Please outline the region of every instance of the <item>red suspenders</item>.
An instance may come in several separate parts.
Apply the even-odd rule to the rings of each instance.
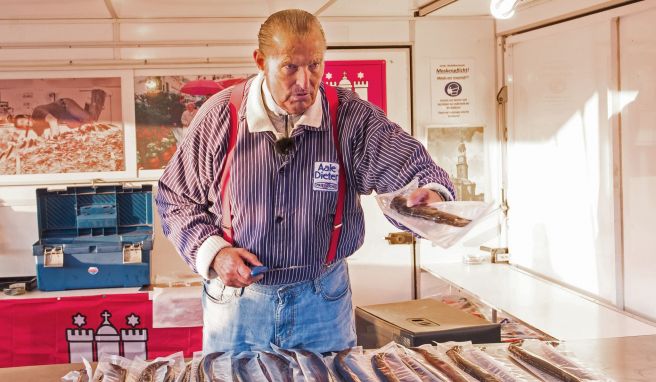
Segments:
[[[332,133],[339,166],[337,202],[329,248],[326,258],[325,264],[328,265],[332,263],[336,256],[339,239],[342,227],[342,221],[344,202],[346,191],[346,180],[345,173],[346,171],[343,162],[339,137],[338,116],[338,101],[337,92],[335,88],[331,86],[324,86],[324,88],[328,101]]]
[[[226,157],[221,176],[220,185],[220,193],[222,204],[222,227],[223,237],[229,244],[234,244],[234,235],[231,220],[232,216],[231,211],[229,184],[231,166],[234,153],[234,148],[237,140],[239,124],[238,115],[241,105],[243,99],[246,82],[242,82],[233,88],[229,104],[231,123],[229,133],[229,140]],[[346,180],[345,173],[339,141],[339,131],[337,123],[337,119],[338,99],[336,89],[330,86],[324,86],[324,88],[328,101],[332,133],[339,165],[339,172],[337,200],[332,232],[328,251],[325,262],[326,265],[332,263],[336,257],[342,225],[344,202],[346,191]]]
[[[238,115],[243,97],[246,83],[245,81],[233,87],[229,106],[230,114],[229,141],[220,182],[220,195],[222,203],[222,226],[223,238],[232,245],[234,241],[233,231],[231,223],[232,213],[231,214],[230,191],[228,186],[231,172],[231,166],[238,134],[239,123],[238,119]]]

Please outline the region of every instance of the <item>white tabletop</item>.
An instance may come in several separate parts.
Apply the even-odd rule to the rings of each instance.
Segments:
[[[643,322],[605,306],[556,284],[546,281],[522,271],[511,265],[486,263],[474,265],[457,262],[422,264],[422,269],[464,290],[494,308],[501,310],[558,339],[563,340],[593,339],[656,334],[656,327]]]
[[[120,294],[128,294],[142,292],[146,293],[149,291],[144,291],[137,287],[130,287],[128,288],[115,288],[93,289],[81,289],[58,291],[41,291],[37,289],[29,291],[24,294],[15,296],[9,296],[0,292],[0,300],[35,298],[57,298],[68,297],[91,296],[97,295]]]

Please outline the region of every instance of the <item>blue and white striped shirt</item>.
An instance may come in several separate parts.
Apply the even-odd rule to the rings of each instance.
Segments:
[[[271,131],[249,132],[245,116],[246,102],[241,103],[238,138],[235,148],[230,185],[235,246],[242,247],[255,254],[264,265],[275,268],[305,265],[310,267],[269,273],[260,282],[266,284],[288,284],[318,277],[327,254],[338,193],[329,191],[313,191],[313,179],[316,163],[338,163],[330,126],[327,100],[321,86],[320,95],[323,109],[322,124],[317,127],[302,125],[292,132],[296,148],[286,157],[274,151],[275,137]],[[454,196],[453,187],[446,172],[435,164],[421,144],[388,119],[380,109],[347,90],[338,88],[340,141],[347,182],[342,230],[336,259],[342,259],[354,253],[362,244],[364,236],[364,218],[358,195],[391,192],[404,186],[417,177],[421,186],[431,183],[441,184]],[[221,235],[220,171],[226,152],[230,122],[229,103],[230,93],[229,89],[211,97],[199,110],[184,141],[168,165],[160,181],[156,200],[164,231],[193,270],[207,277],[207,270],[197,268],[196,256],[199,248],[208,239]]]

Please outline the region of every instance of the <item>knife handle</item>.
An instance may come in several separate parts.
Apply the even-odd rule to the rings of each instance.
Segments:
[[[255,277],[265,272],[269,269],[267,266],[256,266],[252,268],[250,273],[251,277]]]

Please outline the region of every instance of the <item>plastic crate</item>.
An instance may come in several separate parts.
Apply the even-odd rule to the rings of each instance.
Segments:
[[[64,190],[36,189],[39,239],[33,246],[33,254],[36,259],[37,284],[39,289],[47,291],[93,288],[122,287],[134,287],[148,285],[150,281],[150,256],[153,245],[153,217],[152,186],[147,185],[130,188],[120,185],[68,187]]]

